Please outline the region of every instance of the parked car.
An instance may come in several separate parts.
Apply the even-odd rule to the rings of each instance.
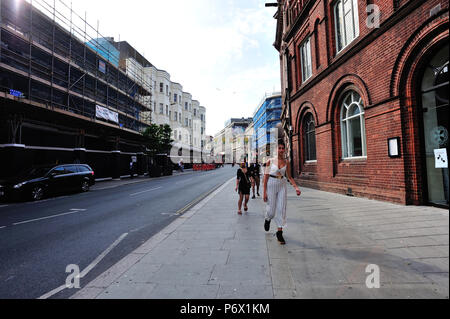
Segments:
[[[95,174],[90,166],[82,164],[68,164],[66,165],[44,166],[34,167],[24,171],[17,176],[6,181],[0,182],[0,195],[9,200],[28,199],[34,201],[38,201],[45,197],[68,191],[73,191],[88,192],[91,186],[95,184]]]

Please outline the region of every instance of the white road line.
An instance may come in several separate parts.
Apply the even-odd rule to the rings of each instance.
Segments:
[[[0,207],[1,208],[8,207],[8,205],[3,205],[1,206]]]
[[[88,266],[79,275],[80,279],[84,278],[88,273],[100,263],[103,258],[107,255],[123,240],[124,240],[128,233],[126,233],[122,235],[109,247],[100,255]],[[66,289],[67,288],[66,284],[61,286],[49,292],[38,298],[39,299],[47,299],[60,292]]]
[[[0,226],[0,229],[6,228],[6,226]]]
[[[128,233],[124,233],[126,234],[121,235],[111,246],[100,255],[85,269],[81,272],[80,277],[83,278],[94,268],[98,265],[97,264],[101,262],[101,260],[123,240],[124,240]]]
[[[162,188],[163,187],[159,187],[157,188],[156,188],[148,190],[133,194],[130,195],[131,197],[139,195],[145,193],[157,190]]]
[[[56,215],[49,216],[36,219],[29,220],[21,222],[15,223],[13,224],[14,226],[19,225],[25,224],[38,221],[54,218],[64,216],[78,213],[86,211],[86,210],[75,209],[71,209],[71,211],[69,212]]]

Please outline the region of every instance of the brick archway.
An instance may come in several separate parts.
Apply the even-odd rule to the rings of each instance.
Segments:
[[[423,28],[411,37],[407,42],[400,54],[393,72],[391,86],[391,95],[399,97],[400,103],[402,122],[404,161],[405,172],[406,200],[406,204],[420,205],[427,204],[426,178],[424,177],[425,171],[425,163],[423,159],[423,152],[422,129],[421,118],[422,114],[418,107],[420,103],[421,96],[419,92],[420,88],[419,80],[423,74],[425,62],[440,48],[447,43],[449,39],[448,20],[448,11],[447,13],[426,24]]]
[[[304,102],[300,107],[297,113],[296,117],[294,133],[295,139],[296,151],[297,149],[295,160],[294,158],[295,171],[299,174],[304,171],[304,166],[305,158],[304,149],[303,126],[304,119],[307,114],[312,114],[316,126],[320,124],[317,111],[313,104],[309,102]]]

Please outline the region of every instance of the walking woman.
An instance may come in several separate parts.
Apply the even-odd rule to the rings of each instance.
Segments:
[[[247,212],[248,210],[248,204],[250,197],[250,191],[252,183],[252,177],[250,172],[247,167],[246,163],[245,162],[241,164],[241,168],[237,171],[236,191],[239,191],[240,199],[239,197],[238,206],[238,214],[242,216],[242,204],[245,198],[244,210]]]
[[[286,148],[284,143],[281,139],[278,143],[278,157],[267,161],[264,179],[264,200],[267,204],[267,212],[265,218],[265,223],[264,228],[267,233],[270,229],[271,221],[274,219],[278,227],[277,238],[281,245],[285,245],[286,243],[283,236],[283,230],[287,224],[287,216],[286,212],[287,208],[287,178],[296,191],[298,197],[302,194],[294,180],[291,173],[289,161],[285,157]]]

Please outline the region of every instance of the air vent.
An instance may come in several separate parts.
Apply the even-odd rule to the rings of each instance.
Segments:
[[[353,191],[352,188],[348,188],[347,192],[347,196],[354,197]]]

